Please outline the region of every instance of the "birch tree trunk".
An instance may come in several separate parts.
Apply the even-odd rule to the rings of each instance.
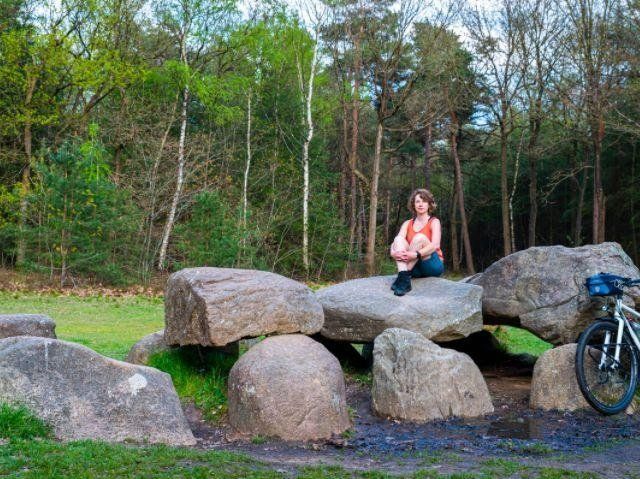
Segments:
[[[309,230],[308,232],[309,214],[308,208],[309,202],[309,147],[313,137],[314,131],[313,121],[311,111],[313,92],[313,85],[315,77],[319,39],[316,32],[315,43],[313,53],[305,101],[306,113],[307,134],[303,146],[303,183],[303,258],[303,265],[306,275],[308,276],[310,266],[309,255]]]
[[[242,204],[242,225],[246,230],[247,215],[248,181],[252,156],[251,147],[251,126],[252,118],[251,120],[252,104],[252,90],[249,89],[247,101],[247,115],[246,138],[246,161],[243,181]]]
[[[172,127],[175,120],[175,115],[179,99],[179,91],[175,97],[169,117],[169,121],[162,137],[159,149],[154,162],[149,180],[149,186],[150,202],[148,218],[148,225],[146,234],[144,240],[144,256],[142,260],[142,269],[147,272],[153,269],[155,253],[151,254],[151,249],[153,229],[156,213],[157,191],[158,172],[163,153]]]
[[[181,113],[181,124],[178,154],[178,165],[176,187],[172,201],[168,217],[164,228],[157,266],[159,270],[164,270],[165,266],[166,256],[169,238],[173,228],[176,213],[182,189],[184,177],[184,170],[185,158],[184,149],[186,134],[187,114],[187,110],[189,95],[189,89],[186,85],[183,90],[183,97]]]

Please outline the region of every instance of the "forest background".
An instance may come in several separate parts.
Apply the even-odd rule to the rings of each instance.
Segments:
[[[336,280],[391,270],[387,249],[402,222],[408,217],[407,197],[415,187],[428,187],[435,194],[443,227],[443,248],[449,272],[473,272],[514,251],[536,245],[619,242],[638,264],[638,205],[636,153],[640,137],[640,2],[636,0],[500,0],[471,3],[418,0],[337,0],[280,3],[271,0],[239,5],[229,0],[0,0],[0,262],[3,267],[40,271],[66,287],[88,278],[108,284],[147,283],[158,274],[189,266],[221,266],[265,269],[311,281]]]

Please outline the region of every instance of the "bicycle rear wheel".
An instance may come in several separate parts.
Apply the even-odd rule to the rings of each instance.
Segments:
[[[577,345],[575,366],[578,383],[585,398],[595,409],[604,414],[609,415],[619,413],[627,407],[633,398],[638,380],[638,359],[636,351],[627,332],[625,330],[620,347],[620,353],[617,361],[615,357],[618,324],[606,321],[599,321],[594,323],[583,332]]]

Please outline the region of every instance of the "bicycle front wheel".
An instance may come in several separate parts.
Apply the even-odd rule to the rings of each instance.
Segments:
[[[609,415],[619,413],[627,407],[633,398],[637,384],[638,376],[638,356],[631,339],[625,330],[619,348],[619,355],[616,359],[617,343],[617,323],[605,321],[599,321],[594,323],[583,332],[577,345],[575,366],[578,383],[585,398],[595,409],[604,414]]]

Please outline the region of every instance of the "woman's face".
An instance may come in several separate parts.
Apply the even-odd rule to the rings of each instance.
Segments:
[[[414,200],[414,207],[417,214],[421,214],[427,212],[429,207],[429,205],[428,201],[423,200],[420,195],[416,195],[415,199]]]

